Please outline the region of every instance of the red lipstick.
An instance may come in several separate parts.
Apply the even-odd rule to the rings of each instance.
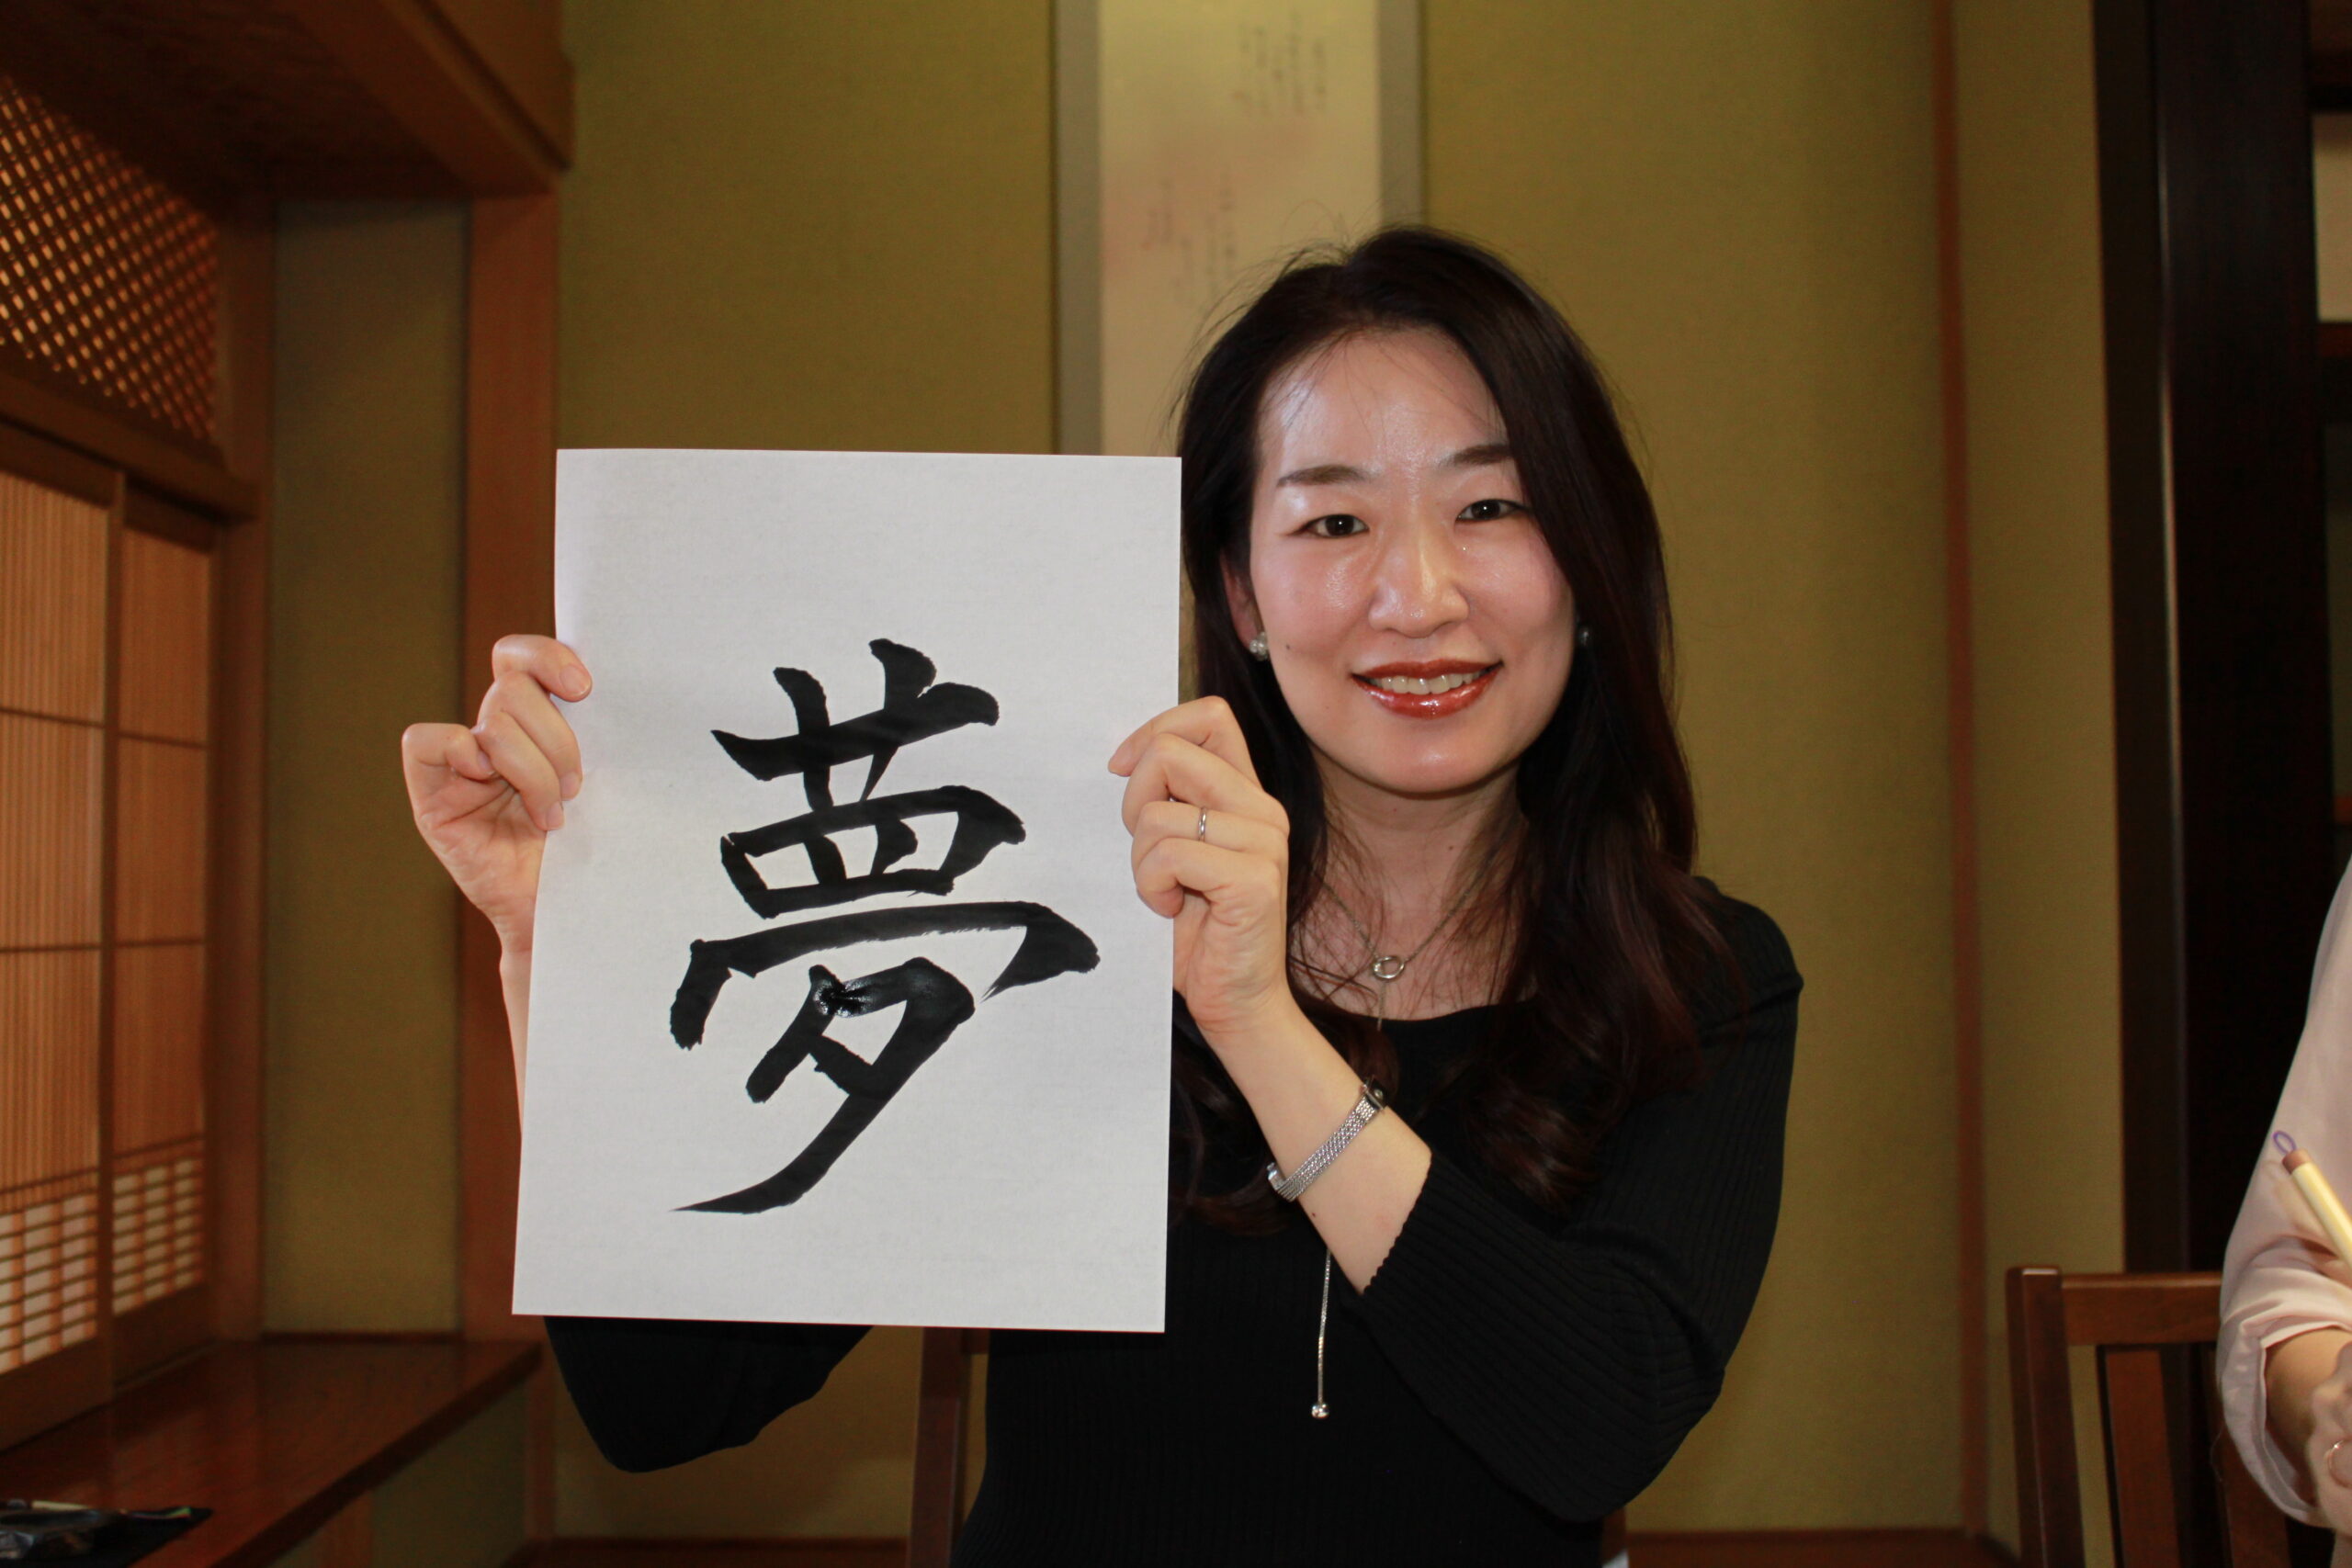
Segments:
[[[1483,695],[1501,665],[1448,659],[1444,660],[1391,662],[1353,673],[1352,678],[1372,700],[1387,712],[1407,717],[1434,719],[1451,716],[1464,710]],[[1446,692],[1435,694],[1396,693],[1380,688],[1373,682],[1385,677],[1433,680],[1442,676],[1470,674],[1475,678]]]

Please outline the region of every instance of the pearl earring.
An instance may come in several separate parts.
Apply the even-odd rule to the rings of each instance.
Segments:
[[[1261,661],[1270,660],[1270,647],[1265,634],[1261,631],[1253,637],[1247,645],[1250,655]]]
[[[1576,635],[1576,642],[1579,648],[1589,648],[1592,639],[1592,633],[1589,625],[1580,625]]]

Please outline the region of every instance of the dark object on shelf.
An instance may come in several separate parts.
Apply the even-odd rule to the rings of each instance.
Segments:
[[[209,1516],[210,1509],[188,1506],[124,1511],[44,1501],[9,1500],[0,1503],[0,1562],[71,1561],[85,1568],[121,1568],[160,1547]]]

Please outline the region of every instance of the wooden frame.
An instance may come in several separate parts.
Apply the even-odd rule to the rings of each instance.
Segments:
[[[0,423],[0,470],[101,509],[106,513],[106,693],[101,710],[104,724],[99,778],[107,783],[101,793],[96,840],[101,864],[96,925],[98,959],[96,1034],[98,1044],[96,1241],[92,1283],[97,1301],[96,1335],[0,1375],[0,1448],[105,1402],[114,1390],[115,1327],[111,1307],[111,1195],[107,1179],[109,1138],[113,930],[115,660],[113,657],[118,541],[123,525],[124,486],[120,473],[22,430]]]
[[[1939,386],[1945,546],[1946,731],[1951,802],[1951,949],[1959,1355],[1960,1510],[1963,1529],[1973,1538],[1988,1529],[1988,1412],[1985,1278],[1987,1240],[1984,1141],[1984,993],[1977,818],[1972,525],[1962,241],[1957,43],[1953,0],[1934,0],[1932,79],[1936,183]]]
[[[221,224],[218,454],[114,413],[102,404],[20,374],[0,370],[0,465],[111,507],[116,534],[132,526],[204,547],[213,554],[213,644],[207,911],[207,1252],[205,1285],[113,1317],[110,1251],[103,1247],[98,1288],[108,1299],[100,1338],[51,1359],[80,1356],[85,1364],[28,1377],[9,1404],[19,1415],[0,1424],[0,1447],[43,1427],[67,1408],[39,1383],[68,1382],[102,1402],[117,1383],[213,1338],[250,1337],[260,1330],[265,796],[262,778],[268,558],[263,509],[268,451],[272,217],[264,202]],[[101,1030],[110,1039],[114,986],[102,972]],[[102,1236],[111,1231],[112,1192],[101,1190]],[[111,1083],[101,1083],[101,1128],[111,1115]],[[114,836],[110,818],[103,830],[110,863]],[[114,773],[111,721],[107,772]],[[110,636],[119,617],[109,604]]]
[[[102,882],[99,1029],[102,1042],[113,1040],[115,926],[113,909],[119,660],[111,650],[120,627],[120,536],[133,530],[159,535],[213,555],[211,737],[208,743],[207,992],[206,1086],[211,1116],[208,1126],[205,1282],[117,1316],[112,1306],[113,1195],[109,1181],[100,1181],[96,1289],[104,1304],[97,1337],[12,1373],[8,1413],[0,1419],[0,1448],[108,1397],[116,1384],[214,1338],[257,1328],[260,1280],[260,903],[263,797],[258,768],[261,656],[266,631],[254,618],[266,597],[265,562],[249,536],[241,549],[231,547],[244,524],[199,518],[141,487],[150,475],[58,444],[46,433],[0,420],[0,468],[105,507],[109,511],[107,721],[103,774],[109,782],[101,810]],[[102,1173],[113,1160],[113,1048],[101,1050],[98,1109]],[[185,494],[176,463],[166,466],[164,488]]]
[[[552,631],[559,202],[548,194],[474,202],[469,231],[464,601],[459,654],[467,713],[474,711],[487,688],[489,648],[497,637],[516,631]],[[460,1325],[469,1338],[538,1338],[540,1324],[514,1315],[511,1304],[520,1140],[518,1098],[494,932],[458,899],[460,1227]],[[551,1366],[543,1363],[532,1381],[526,1416],[526,1509],[529,1539],[543,1542],[554,1533],[555,1389]]]
[[[473,196],[524,196],[548,191],[571,154],[571,71],[549,37],[522,25],[517,7],[465,0],[278,0],[279,4],[453,179],[458,190]],[[493,57],[502,70],[485,69],[483,57]]]
[[[214,1334],[223,1339],[253,1338],[262,1325],[266,798],[262,763],[266,745],[269,525],[260,479],[270,468],[275,236],[269,209],[258,205],[224,226],[221,241],[221,369],[219,395],[220,442],[232,473],[247,476],[252,505],[223,517],[216,549],[216,662],[214,675],[214,861],[211,870],[212,993],[209,1005],[214,1054],[209,1089],[213,1123]]]
[[[466,406],[465,589],[460,652],[465,712],[473,713],[488,688],[490,646],[503,634],[553,631],[552,581],[558,204],[553,195],[475,202],[469,236],[469,319]],[[459,1117],[464,1203],[459,1228],[463,1331],[474,1337],[536,1337],[537,1323],[514,1317],[511,1306],[519,1135],[517,1097],[495,937],[485,921],[460,903],[459,950],[460,1008]]]
[[[237,1213],[208,1196],[205,1226],[207,1254],[204,1281],[196,1287],[110,1317],[114,1339],[112,1371],[117,1384],[135,1379],[214,1338],[222,1260],[243,1250],[221,1245],[221,1223]],[[220,1074],[215,1067],[222,1054],[212,998],[225,979],[211,942],[212,923],[220,908],[214,886],[227,866],[220,829],[260,803],[258,780],[248,783],[234,761],[221,757],[220,714],[211,714],[207,749],[206,985],[208,998],[204,1053],[208,1111]],[[147,533],[204,552],[211,558],[211,681],[219,682],[227,624],[223,615],[222,525],[197,515],[135,485],[127,484],[117,531]],[[217,1122],[209,1117],[204,1140],[208,1176],[220,1169],[222,1140]],[[119,583],[109,616],[110,631],[119,641]],[[111,1157],[117,1140],[110,1125],[105,1142]],[[110,1020],[105,1028],[110,1043],[116,1034]],[[121,727],[118,719],[109,723],[110,736]],[[120,713],[112,694],[108,710]],[[107,993],[110,1008],[114,987],[109,980]],[[111,1192],[107,1199],[111,1229]]]
[[[99,1247],[94,1285],[102,1304],[98,1337],[12,1374],[8,1416],[0,1421],[0,1445],[106,1398],[114,1386],[214,1337],[222,1281],[231,1280],[230,1295],[257,1292],[258,1279],[234,1276],[244,1260],[258,1271],[257,1206],[251,1201],[258,1184],[212,1179],[224,1164],[212,1151],[227,1147],[217,1120],[206,1131],[208,1254],[203,1282],[119,1314],[113,1307],[114,1161],[120,1151],[113,1122],[118,953],[123,942],[115,915],[118,792],[122,730],[122,536],[132,532],[156,535],[211,555],[214,696],[218,696],[226,620],[218,606],[231,582],[220,558],[223,530],[138,487],[128,474],[9,423],[0,423],[0,468],[104,507],[108,515],[106,698],[102,775],[107,782],[100,810],[101,890],[98,1025],[101,1042],[97,1109],[101,1177],[97,1197]],[[243,915],[235,897],[223,902],[220,872],[237,870],[232,840],[221,829],[262,809],[257,780],[223,764],[220,734],[235,705],[216,702],[208,751],[208,844],[205,964],[209,1005],[204,1055],[208,1096],[232,1082],[220,1068],[225,1055],[243,1055],[249,1099],[258,1099],[258,1040],[240,1055],[219,1048],[219,1002],[227,1001],[235,1019],[240,998],[257,993],[259,975],[243,955],[258,953],[258,931],[238,931]],[[248,883],[259,880],[257,838],[243,868]]]

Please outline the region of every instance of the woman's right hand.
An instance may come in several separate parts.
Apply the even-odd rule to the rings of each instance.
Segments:
[[[490,919],[508,954],[529,953],[544,835],[562,824],[562,802],[577,794],[582,772],[575,735],[548,694],[578,702],[592,689],[588,671],[574,652],[552,638],[520,634],[501,638],[492,650],[493,680],[471,728],[453,724],[413,724],[401,736],[404,775],[416,827],[465,896]]]
[[[2286,1342],[2276,1350],[2304,1342],[2316,1351],[2335,1350],[2335,1359],[2327,1375],[2313,1388],[2310,1401],[2311,1429],[2304,1444],[2304,1458],[2316,1504],[2338,1535],[2352,1535],[2352,1337],[2315,1332]]]

